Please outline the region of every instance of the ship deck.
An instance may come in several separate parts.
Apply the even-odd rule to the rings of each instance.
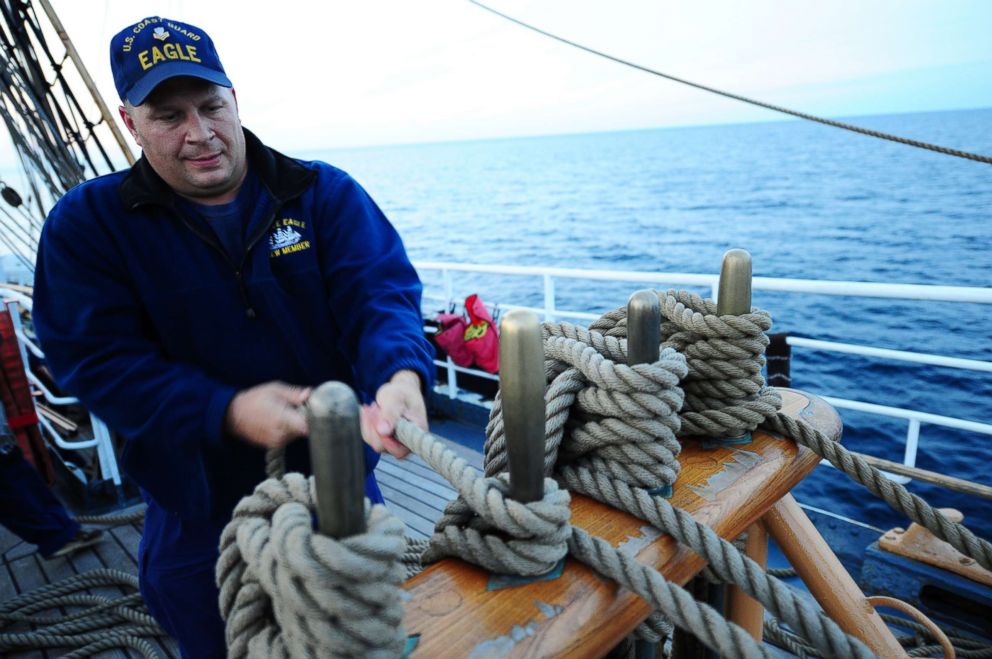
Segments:
[[[140,522],[111,528],[102,543],[69,556],[45,561],[32,545],[25,543],[0,526],[0,602],[40,587],[93,569],[110,568],[137,574],[137,550],[142,528]],[[382,457],[376,475],[388,507],[406,524],[408,535],[414,538],[428,537],[446,502],[455,497],[454,489],[416,455],[400,461],[387,455]],[[478,431],[454,422],[432,421],[432,430],[443,436],[450,437]],[[482,454],[452,441],[447,444],[472,465],[481,470]],[[3,655],[14,658],[59,657],[71,649],[59,649],[14,653]],[[172,640],[166,638],[154,643],[163,657],[179,659],[178,648]],[[95,657],[106,658],[139,657],[137,652],[120,650],[100,653]],[[113,588],[92,589],[93,594],[119,596],[121,591]],[[3,631],[27,631],[24,625],[15,625]]]

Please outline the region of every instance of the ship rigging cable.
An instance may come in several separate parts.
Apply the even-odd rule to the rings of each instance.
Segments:
[[[88,79],[69,51],[70,45],[65,37],[65,52],[55,52],[55,40],[51,44],[31,2],[0,0],[0,118],[8,131],[28,189],[24,199],[13,201],[8,195],[14,190],[0,180],[3,199],[17,216],[0,207],[0,242],[19,258],[28,271],[33,271],[33,257],[37,247],[37,238],[46,213],[46,199],[54,200],[88,177],[115,170],[115,166],[97,131],[115,129],[102,112],[96,120],[89,119],[71,84],[78,84],[77,78]],[[50,21],[52,17],[46,2],[42,2]],[[49,26],[60,33],[61,24]]]
[[[870,129],[805,113],[718,89],[677,77],[595,49],[557,35],[520,20],[475,0],[467,0],[473,4],[502,18],[547,37],[589,53],[644,72],[721,96],[806,120],[846,130],[864,135],[987,164],[992,164],[992,157],[937,145]]]

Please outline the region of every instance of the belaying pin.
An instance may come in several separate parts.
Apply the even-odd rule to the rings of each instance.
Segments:
[[[752,262],[751,255],[744,249],[730,249],[724,255],[720,275],[717,300],[717,315],[742,315],[750,312],[752,300]],[[721,445],[745,444],[751,442],[751,433],[745,432],[738,436],[707,440],[706,445],[714,444]]]
[[[751,311],[752,261],[750,254],[744,249],[731,249],[725,253],[723,258],[719,282],[717,305],[717,315],[741,315]]]
[[[319,532],[324,535],[339,539],[365,532],[364,497],[364,482],[365,478],[363,444],[361,436],[359,404],[351,388],[341,382],[326,382],[312,392],[307,404],[307,417],[310,434],[309,440],[311,463],[316,485],[316,500]]]
[[[636,292],[630,296],[627,306],[627,362],[629,366],[640,364],[652,364],[658,361],[660,357],[661,331],[661,309],[658,295],[652,290],[645,289]],[[648,491],[653,496],[672,497],[672,485],[664,485]]]
[[[627,306],[627,361],[629,365],[657,362],[660,354],[661,332],[661,312],[659,298],[655,292],[645,289],[636,292],[630,296]]]
[[[534,312],[517,309],[505,314],[500,324],[500,345],[499,349],[500,383],[504,429],[507,446],[511,498],[524,503],[540,500],[543,496],[543,469],[545,434],[545,381],[544,356],[540,323]]]

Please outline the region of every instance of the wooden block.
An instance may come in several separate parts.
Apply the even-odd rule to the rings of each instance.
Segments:
[[[986,570],[973,559],[964,555],[947,542],[938,538],[927,529],[914,521],[906,531],[901,528],[890,529],[879,540],[879,547],[883,550],[934,566],[963,576],[981,584],[992,587],[992,571]],[[959,523],[963,521],[963,515],[955,509],[944,508],[939,510],[950,520]]]
[[[404,622],[407,633],[421,635],[414,656],[553,656],[598,657],[606,653],[635,628],[650,612],[649,606],[637,596],[596,575],[591,569],[569,558],[561,577],[493,591],[486,590],[491,576],[482,569],[451,558],[432,565],[405,585],[410,595]],[[755,432],[751,444],[704,449],[702,441],[690,439],[683,442],[682,467],[671,501],[728,539],[738,536],[817,465],[819,457],[791,441],[766,432]],[[641,562],[657,567],[669,580],[683,585],[704,566],[704,560],[643,521],[582,496],[572,494],[572,524],[634,553]],[[843,428],[836,412],[818,397],[783,388],[783,412],[801,418],[837,440]]]

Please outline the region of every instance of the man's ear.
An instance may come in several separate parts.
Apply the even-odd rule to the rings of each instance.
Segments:
[[[125,126],[132,136],[138,146],[142,147],[141,141],[135,128],[133,119],[125,107],[122,104],[119,108],[119,113]]]

